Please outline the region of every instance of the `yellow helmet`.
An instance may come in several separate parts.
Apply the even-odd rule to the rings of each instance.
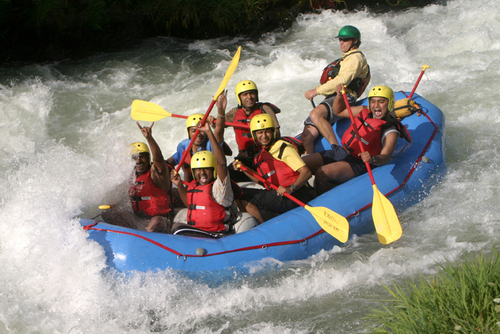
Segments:
[[[276,134],[274,121],[272,117],[268,114],[260,114],[255,116],[251,119],[250,126],[250,131],[255,142],[257,142],[254,132],[259,130],[271,128],[274,130],[273,133],[273,139],[277,138],[276,137]]]
[[[387,99],[388,101],[388,112],[392,112],[394,108],[395,97],[394,93],[392,89],[386,86],[379,85],[372,88],[369,93],[368,97],[369,101],[371,97],[382,97]]]
[[[240,94],[247,91],[254,90],[256,91],[257,95],[257,102],[258,100],[258,90],[256,85],[253,81],[249,80],[243,80],[245,81],[241,81],[235,86],[235,91],[239,105],[243,105],[240,98]]]
[[[195,178],[194,171],[194,169],[201,168],[213,168],[214,170],[213,172],[214,180],[217,176],[217,161],[214,154],[210,151],[202,150],[204,151],[199,151],[194,154],[191,158],[191,164],[190,164],[193,177],[194,178]]]
[[[186,119],[186,128],[188,136],[188,138],[190,137],[189,128],[197,125],[204,117],[204,115],[200,113],[196,113],[191,115]]]
[[[131,143],[130,154],[133,155],[143,153],[150,153],[149,149],[146,143],[140,142],[136,142],[132,144]]]

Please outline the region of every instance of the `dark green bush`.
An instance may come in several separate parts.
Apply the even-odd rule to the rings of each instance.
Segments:
[[[353,9],[357,6],[374,4],[379,6],[379,0],[201,0],[0,0],[0,37],[2,44],[0,51],[0,62],[13,57],[17,60],[60,59],[70,56],[84,56],[87,52],[115,50],[120,47],[129,46],[145,38],[157,36],[168,36],[193,39],[200,39],[240,35],[259,37],[263,33],[279,28],[287,29],[292,23],[296,15],[319,8],[328,8]],[[422,2],[426,3],[438,0],[385,0],[387,4],[415,2]]]

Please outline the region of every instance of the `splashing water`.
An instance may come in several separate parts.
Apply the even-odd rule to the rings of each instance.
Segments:
[[[103,54],[82,60],[0,69],[1,187],[0,194],[0,259],[3,273],[0,277],[0,332],[75,333],[140,333],[152,331],[172,333],[365,333],[366,312],[386,296],[379,282],[401,281],[417,272],[432,274],[444,258],[460,257],[462,253],[488,250],[498,243],[498,208],[500,183],[499,100],[495,84],[500,72],[499,1],[476,2],[452,0],[445,6],[433,5],[417,9],[378,15],[365,11],[347,14],[328,11],[300,16],[290,31],[264,34],[257,42],[243,38],[185,41],[168,38],[153,38],[137,48],[123,52]],[[308,260],[275,264],[272,272],[255,269],[255,274],[215,286],[190,280],[175,272],[137,273],[126,277],[106,270],[104,251],[81,230],[77,217],[92,217],[98,214],[97,205],[112,203],[126,194],[121,182],[128,177],[131,165],[125,158],[128,143],[143,139],[130,115],[130,104],[135,98],[155,102],[171,113],[186,115],[206,111],[239,44],[243,49],[239,65],[228,86],[230,107],[237,104],[233,89],[238,80],[251,79],[258,85],[260,101],[270,101],[281,108],[280,120],[283,134],[292,135],[299,133],[312,105],[303,97],[306,90],[316,87],[323,67],[341,55],[335,35],[345,24],[357,25],[363,35],[361,49],[366,55],[372,71],[371,85],[383,84],[410,92],[424,64],[430,65],[416,92],[441,108],[446,115],[448,176],[426,199],[400,215],[405,235],[395,244],[381,246],[374,234],[355,237],[346,247],[323,251]],[[167,158],[186,134],[183,119],[167,118],[155,123],[154,135]],[[236,149],[233,131],[226,131],[227,142]]]

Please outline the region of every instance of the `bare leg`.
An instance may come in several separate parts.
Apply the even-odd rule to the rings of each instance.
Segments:
[[[119,211],[114,208],[112,208],[103,212],[102,212],[101,216],[105,222],[114,225],[137,229],[137,217],[133,213],[125,211]]]
[[[321,134],[331,145],[333,144],[338,145],[338,142],[332,128],[331,124],[327,120],[328,110],[326,106],[322,104],[320,104],[310,112],[310,117],[313,123],[314,123]]]
[[[145,230],[149,232],[167,232],[167,222],[168,218],[160,216],[155,216],[150,219],[150,220]]]
[[[160,216],[156,216],[152,217],[149,221],[147,219],[139,217],[132,212],[124,211],[120,211],[111,209],[101,214],[101,215],[105,221],[109,223],[114,225],[152,232],[164,232],[167,230],[168,218]]]
[[[302,156],[302,158],[306,165],[311,171],[315,176],[317,169],[324,165],[324,163],[323,159],[320,154],[321,153],[314,153],[308,155]]]
[[[335,162],[321,167],[316,171],[315,178],[315,189],[318,196],[331,189],[355,177],[355,175],[351,167],[348,162],[343,161]]]
[[[258,207],[253,204],[249,202],[246,202],[246,212],[250,214],[257,220],[258,224],[262,224],[264,221],[263,217]]]
[[[246,205],[247,201],[236,199],[235,200],[238,210],[242,212],[246,212]]]
[[[305,125],[304,129],[301,136],[301,140],[303,143],[304,147],[306,151],[305,154],[309,154],[314,153],[314,142],[318,135],[319,135],[319,131],[313,126],[309,125]]]

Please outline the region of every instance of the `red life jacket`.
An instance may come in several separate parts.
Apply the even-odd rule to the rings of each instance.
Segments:
[[[335,60],[324,68],[322,75],[320,79],[320,84],[322,85],[330,80],[334,78],[339,74],[341,66],[340,63],[342,61],[347,57],[353,54],[358,53],[363,53],[360,51],[355,51]],[[357,95],[359,98],[363,93],[365,89],[370,81],[371,75],[369,70],[368,75],[364,78],[356,78],[351,81],[347,87],[358,94]]]
[[[265,179],[270,179],[270,182],[276,186],[280,186],[287,187],[294,183],[300,174],[296,171],[295,171],[284,162],[274,158],[267,150],[263,149],[254,157],[254,163],[257,169],[257,172]],[[285,147],[289,146],[294,147],[294,146],[283,141],[281,144],[280,151],[278,156],[281,160]],[[266,185],[267,190],[271,188]]]
[[[252,150],[256,153],[259,149],[261,147],[256,144],[252,137],[250,130],[239,128],[234,127],[235,137],[238,147],[239,151]],[[263,103],[257,103],[258,109],[255,110],[248,115],[245,112],[243,108],[239,108],[237,112],[235,113],[234,122],[238,122],[247,125],[249,125],[252,118],[257,115],[262,114],[263,105],[269,106],[274,112],[276,114],[280,113],[280,109],[272,104],[265,102]]]
[[[371,156],[380,155],[382,148],[382,143],[381,139],[382,131],[382,126],[388,123],[386,120],[372,118],[372,113],[365,107],[354,119],[354,123],[358,130],[364,150],[369,152]],[[357,158],[360,158],[358,154],[361,153],[358,142],[358,139],[355,135],[353,124],[344,132],[341,143],[345,149],[350,152],[350,154]]]
[[[139,215],[152,216],[166,216],[170,211],[170,199],[169,192],[154,185],[150,175],[151,169],[147,173],[137,176],[133,185],[129,189],[129,195],[134,212]]]
[[[213,183],[205,185],[199,185],[195,179],[187,185],[187,194],[188,210],[187,219],[189,224],[192,224],[196,227],[205,231],[217,232],[225,230],[224,222],[225,216],[225,207],[219,204],[212,198],[211,191]]]
[[[302,156],[305,152],[305,148],[302,141],[301,140],[294,137],[286,136],[282,136],[280,139],[284,141],[293,145],[297,150],[300,156]]]

